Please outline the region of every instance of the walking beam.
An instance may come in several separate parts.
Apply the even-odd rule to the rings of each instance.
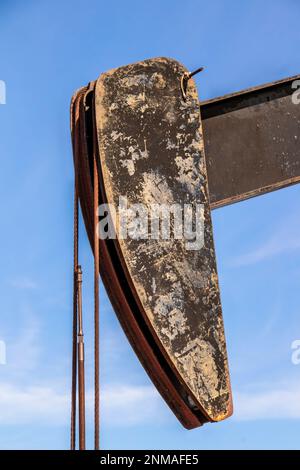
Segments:
[[[209,186],[211,209],[216,208],[237,202],[300,182],[300,106],[299,99],[300,75],[210,100],[200,102]]]

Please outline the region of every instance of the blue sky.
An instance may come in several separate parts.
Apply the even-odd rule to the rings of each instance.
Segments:
[[[56,449],[69,447],[69,412],[72,280],[72,209],[73,171],[69,130],[69,101],[74,90],[111,68],[154,56],[168,56],[178,59],[191,70],[203,64],[207,70],[196,78],[202,100],[300,73],[299,47],[300,41],[300,3],[295,0],[271,0],[152,1],[34,1],[0,0],[0,79],[6,82],[8,103],[0,106],[1,203],[0,340],[5,341],[7,350],[7,365],[0,365],[0,449]],[[234,397],[235,416],[223,423],[207,425],[194,431],[186,431],[178,423],[153,387],[127,342],[101,285],[101,360],[102,404],[102,447],[108,449],[198,449],[299,448],[300,418],[300,367],[291,363],[291,343],[300,337],[299,283],[300,279],[299,201],[300,189],[300,185],[216,211],[213,215],[216,248]],[[83,228],[81,234],[81,260],[84,270],[84,303],[87,367],[88,423],[88,445],[92,447],[92,290],[92,256]]]

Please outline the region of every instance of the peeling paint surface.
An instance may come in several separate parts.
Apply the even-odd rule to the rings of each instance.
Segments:
[[[150,204],[203,204],[205,225],[204,247],[196,251],[187,250],[184,240],[169,239],[165,240],[141,240],[127,239],[118,241],[126,267],[158,344],[167,354],[169,360],[187,391],[190,401],[203,411],[212,420],[223,419],[231,413],[231,395],[225,342],[208,197],[207,180],[198,97],[194,83],[190,79],[186,103],[182,98],[180,90],[180,79],[185,70],[177,61],[161,58],[146,61],[116,69],[101,76],[96,85],[96,116],[102,173],[108,202],[118,205],[119,195],[126,196],[130,204],[144,204],[150,209]]]

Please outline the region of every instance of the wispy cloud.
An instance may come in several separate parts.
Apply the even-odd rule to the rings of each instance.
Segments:
[[[2,383],[0,386],[0,423],[7,425],[17,425],[33,423],[44,423],[48,425],[54,424],[57,425],[66,423],[68,418],[67,412],[69,408],[67,395],[61,394],[50,387],[24,387],[8,383]]]
[[[300,419],[300,382],[292,383],[287,383],[280,384],[269,384],[267,389],[262,389],[258,386],[253,387],[247,392],[242,392],[236,391],[234,394],[234,419],[240,421],[259,420],[282,419]]]
[[[106,424],[112,426],[123,426],[127,427],[142,424],[156,424],[164,422],[169,419],[169,413],[164,402],[154,387],[150,385],[146,386],[120,385],[115,384],[104,387],[102,404],[103,408],[103,419]]]
[[[61,386],[54,383],[50,385],[28,387],[10,383],[1,383],[0,388],[0,424],[11,425],[32,424],[36,423],[48,425],[66,425],[69,419],[70,401],[69,393],[61,390]],[[135,425],[161,423],[169,416],[159,395],[152,386],[121,385],[115,384],[103,387],[101,394],[101,404],[102,408],[101,417],[105,425],[116,427],[126,427]],[[92,421],[93,407],[93,390],[88,390],[86,394],[86,408],[88,419]]]
[[[17,289],[21,289],[28,290],[37,289],[38,285],[35,281],[28,277],[19,277],[21,278],[17,278],[10,281],[10,285],[13,287]]]
[[[22,314],[22,319],[19,319],[18,328],[12,328],[4,337],[6,344],[6,348],[7,360],[4,372],[9,375],[18,377],[26,375],[40,365],[41,347],[41,330],[40,321],[37,315],[29,308],[25,308]]]
[[[281,225],[274,228],[274,232],[268,239],[252,250],[244,254],[236,256],[231,263],[234,266],[244,266],[254,264],[269,258],[286,253],[289,253],[300,249],[300,239],[299,235],[300,231],[300,225],[299,216],[297,213],[297,217],[288,218],[281,221]]]
[[[65,425],[68,423],[70,408],[70,400],[69,393],[61,390],[61,386],[54,383],[50,385],[27,387],[9,383],[1,383],[0,388],[0,424],[10,425],[33,424],[37,423],[49,426]],[[101,415],[102,423],[110,427],[128,427],[142,425],[164,424],[169,421],[171,414],[163,400],[153,386],[149,385],[142,386],[121,384],[111,384],[103,387],[101,394]],[[281,384],[269,384],[266,389],[257,384],[251,387],[247,392],[234,391],[234,413],[233,418],[237,421],[271,420],[278,419],[300,419],[300,382],[290,384],[289,382]],[[86,403],[87,419],[92,421],[93,409],[93,390],[88,390],[86,394]]]

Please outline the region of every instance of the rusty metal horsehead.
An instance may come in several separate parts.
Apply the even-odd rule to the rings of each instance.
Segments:
[[[157,389],[184,426],[189,429],[211,422],[223,420],[232,414],[232,400],[211,220],[211,209],[300,181],[299,149],[290,148],[290,153],[294,155],[295,165],[286,169],[286,174],[277,166],[271,173],[266,165],[267,151],[261,154],[262,170],[259,182],[255,177],[248,142],[265,112],[264,105],[272,112],[270,119],[285,119],[275,111],[287,105],[286,98],[290,98],[289,84],[291,79],[216,100],[200,104],[195,84],[187,70],[174,59],[157,58],[118,68],[101,75],[98,80],[79,90],[74,94],[71,107],[71,121],[77,191],[89,239],[93,248],[98,268],[112,305],[133,348]],[[175,235],[176,214],[182,216],[185,207],[199,216],[191,225],[193,237],[198,226],[202,227],[201,237],[196,241]],[[248,119],[248,136],[230,147],[217,146],[235,137],[230,124],[240,112]],[[168,236],[153,234],[150,229],[161,227],[160,211],[153,216],[153,208],[174,208],[168,227]],[[103,205],[129,212],[129,223],[125,237],[116,214],[107,216],[97,209]],[[238,160],[239,146],[243,147],[241,157],[249,168],[247,179],[242,176],[243,168]],[[136,212],[145,211],[142,226],[139,221],[137,236]],[[289,126],[282,126],[282,132],[287,132],[299,115],[289,117]],[[108,221],[113,227],[112,232],[103,228]],[[265,129],[260,137],[267,142],[268,136]],[[258,105],[255,116],[251,107]],[[279,100],[274,108],[271,100]],[[205,157],[204,143],[208,152]]]

